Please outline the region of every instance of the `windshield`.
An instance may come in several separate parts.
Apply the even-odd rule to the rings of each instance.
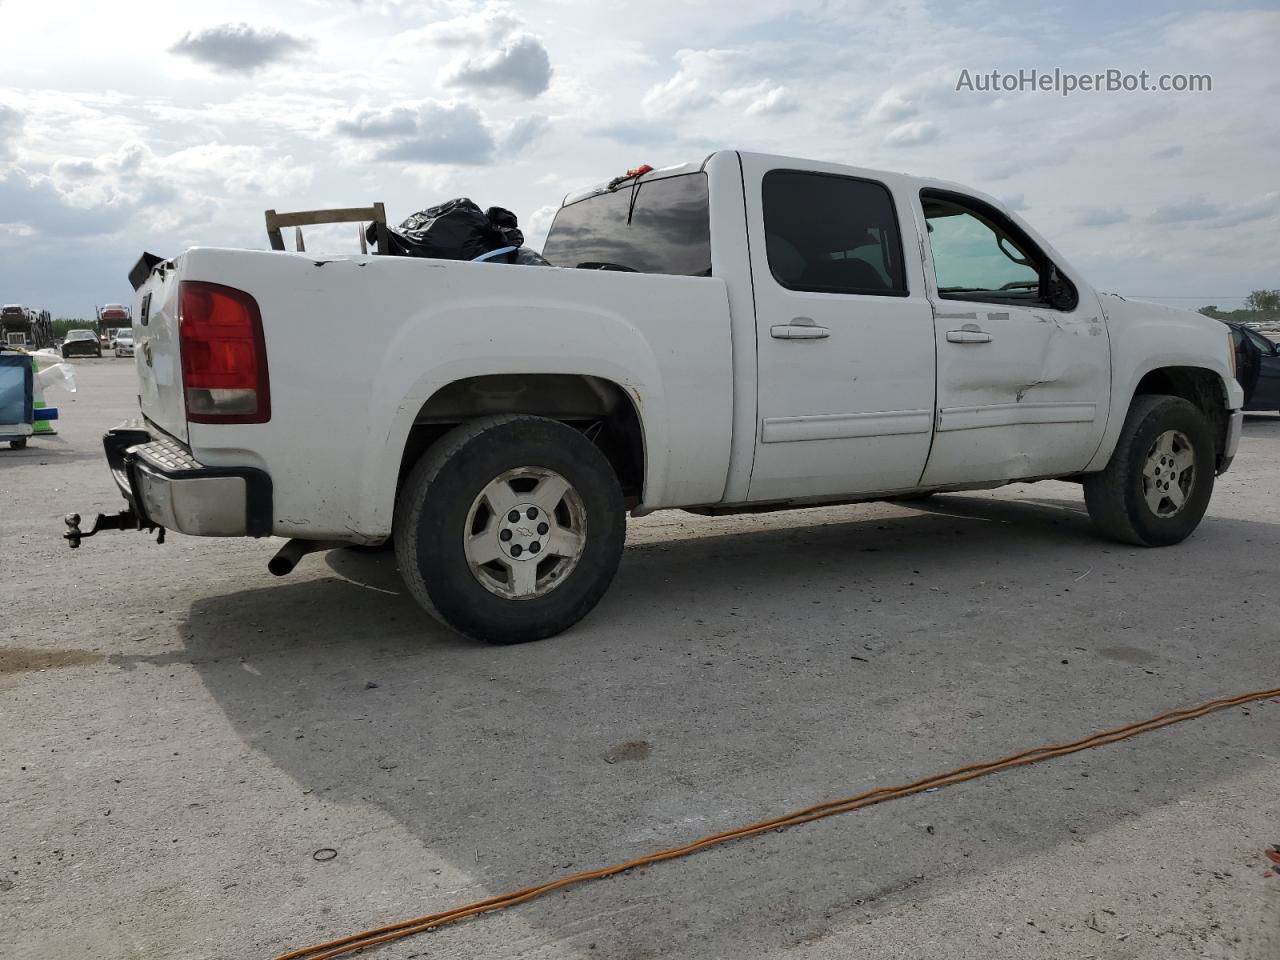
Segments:
[[[117,341],[132,341],[132,335],[130,331],[119,331],[116,336]]]
[[[67,335],[67,340],[89,340],[96,339],[95,335],[90,331],[86,330],[70,330]]]
[[[707,177],[701,172],[642,182],[638,187],[626,182],[614,191],[596,194],[563,207],[556,216],[543,249],[543,256],[555,266],[693,276],[711,276]]]

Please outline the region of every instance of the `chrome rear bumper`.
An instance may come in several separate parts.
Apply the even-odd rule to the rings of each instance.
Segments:
[[[267,473],[255,468],[208,467],[198,462],[181,444],[165,435],[155,439],[142,423],[131,422],[106,433],[103,443],[112,475],[121,494],[137,514],[142,526],[151,525],[194,536],[268,536],[272,531],[272,483]]]

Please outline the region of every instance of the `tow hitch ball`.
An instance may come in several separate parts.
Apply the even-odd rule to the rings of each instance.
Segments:
[[[93,536],[98,532],[105,530],[140,530],[144,528],[140,523],[137,514],[128,509],[112,515],[98,514],[91,528],[86,532],[79,529],[83,518],[77,513],[67,514],[63,519],[69,530],[62,535],[72,549],[80,548],[82,539]],[[157,530],[157,543],[163,543],[165,539],[165,528],[147,524],[145,527],[146,531]]]

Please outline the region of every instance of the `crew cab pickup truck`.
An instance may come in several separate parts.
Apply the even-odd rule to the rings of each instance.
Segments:
[[[1237,448],[1243,403],[1228,330],[1206,317],[1097,292],[1059,252],[998,200],[960,185],[837,164],[725,150],[696,162],[618,179],[563,200],[542,252],[554,268],[383,256],[193,248],[172,259],[146,258],[134,270],[139,419],[105,436],[107,459],[129,509],[98,524],[207,536],[291,538],[268,566],[282,574],[310,549],[392,542],[407,589],[426,610],[465,635],[493,642],[525,641],[557,634],[588,614],[609,586],[623,549],[625,517],[675,507],[711,515],[903,497],[1049,478],[1080,480],[1090,514],[1101,534],[1140,546],[1176,545],[1194,531]]]

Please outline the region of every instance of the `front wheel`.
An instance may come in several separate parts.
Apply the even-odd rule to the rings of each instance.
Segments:
[[[1100,473],[1088,476],[1083,483],[1086,503],[1093,522],[1107,537],[1139,546],[1168,546],[1182,541],[1195,530],[1206,511],[1213,490],[1215,473],[1214,440],[1209,422],[1199,409],[1182,398],[1160,395],[1143,395],[1135,398],[1108,466]]]
[[[411,470],[398,495],[394,523],[395,551],[406,586],[415,599],[440,621],[468,637],[495,643],[515,643],[546,638],[567,629],[592,610],[616,573],[625,537],[625,515],[620,485],[608,460],[582,433],[556,421],[521,414],[480,418],[457,428],[434,444]]]

